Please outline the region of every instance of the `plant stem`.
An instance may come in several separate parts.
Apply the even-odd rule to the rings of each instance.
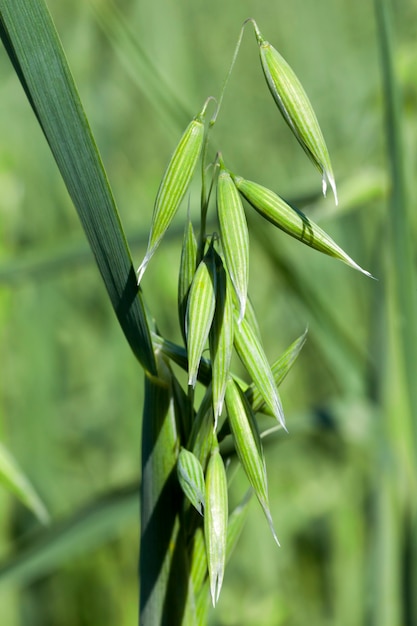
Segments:
[[[179,515],[182,499],[176,478],[176,464],[180,445],[174,406],[172,383],[172,373],[162,357],[157,355],[158,365],[158,377],[145,376],[145,395],[142,434],[141,529],[139,570],[140,580],[140,626],[179,626],[191,618],[187,615],[191,610],[187,600],[189,575],[185,542],[183,531],[180,526]]]

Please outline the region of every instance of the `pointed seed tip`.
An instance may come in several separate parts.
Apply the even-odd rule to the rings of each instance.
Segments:
[[[213,607],[215,607],[218,601],[220,595],[221,587],[221,580],[220,582],[219,577],[218,572],[212,582],[210,591]]]
[[[325,198],[326,196],[327,190],[326,173],[323,173],[322,180],[322,193]]]
[[[374,280],[378,280],[368,271],[363,268],[357,264],[355,262],[355,264],[354,268],[361,272],[362,273],[366,276]]]
[[[147,267],[143,267],[143,264],[138,268],[137,273],[137,285],[139,286],[145,270],[146,268]]]
[[[338,204],[338,197],[335,179],[334,178],[332,175],[330,178],[329,176],[329,182],[332,189],[335,200],[336,207]]]
[[[139,285],[149,263],[150,259],[152,255],[148,250],[137,271],[137,284]]]
[[[196,375],[190,375],[188,381],[188,386],[192,387],[194,389],[196,385],[197,378]]]
[[[264,510],[273,538],[279,547],[281,547],[281,545],[278,539],[274,526],[271,513],[269,507],[265,503],[261,503]]]

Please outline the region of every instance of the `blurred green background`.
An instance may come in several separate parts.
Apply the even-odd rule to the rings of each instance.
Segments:
[[[143,257],[155,194],[167,160],[190,117],[199,111],[207,95],[219,95],[244,18],[255,17],[264,36],[282,53],[296,71],[312,101],[329,147],[340,195],[339,206],[320,197],[321,179],[279,116],[262,77],[254,35],[248,27],[214,133],[213,144],[233,171],[267,186],[294,202],[333,236],[355,260],[379,279],[375,282],[291,240],[250,214],[251,258],[250,292],[260,321],[267,354],[272,360],[308,326],[308,341],[281,391],[289,432],[275,437],[266,445],[271,507],[282,548],[276,549],[261,511],[254,504],[239,544],[228,567],[218,607],[210,615],[210,625],[267,626],[409,624],[415,550],[406,531],[409,520],[404,501],[415,511],[415,454],[412,412],[408,409],[399,335],[401,316],[395,310],[395,283],[405,268],[393,267],[390,251],[389,190],[392,186],[387,165],[387,138],[377,22],[372,2],[249,0],[236,2],[189,0],[119,1],[49,0],[50,6],[111,182],[137,265]],[[74,210],[40,130],[4,51],[0,50],[0,440],[12,452],[46,504],[54,524],[47,530],[4,489],[0,487],[0,622],[6,626],[127,626],[137,621],[138,484],[143,376],[119,329]],[[409,208],[417,201],[417,5],[411,0],[395,1],[391,25],[395,34],[394,67],[402,99],[403,169]],[[143,279],[144,296],[163,334],[176,341],[180,337],[176,313],[176,280],[185,211],[181,212]],[[236,500],[247,486],[239,474],[234,485]],[[198,189],[191,194],[191,210],[198,210]],[[413,215],[406,228],[414,234]]]

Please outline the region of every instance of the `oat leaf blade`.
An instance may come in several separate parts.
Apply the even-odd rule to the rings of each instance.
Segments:
[[[211,595],[213,606],[217,603],[222,586],[226,559],[227,539],[228,507],[228,497],[226,473],[223,461],[218,448],[214,448],[210,457],[206,474],[206,505],[204,513],[204,528]]]
[[[235,315],[234,340],[234,345],[238,355],[247,370],[264,401],[283,428],[286,429],[283,409],[272,371],[267,359],[259,337],[252,327],[244,318],[239,325],[236,313]]]
[[[299,241],[318,251],[340,260],[371,278],[370,273],[361,267],[337,245],[333,239],[315,223],[299,210],[292,207],[276,194],[270,190],[254,182],[245,180],[239,176],[235,176],[234,181],[239,191],[242,195],[257,212],[274,225]]]
[[[124,333],[135,355],[146,370],[155,373],[156,368],[149,328],[140,292],[138,293],[133,265],[112,192],[96,145],[52,19],[43,0],[0,0],[0,36],[25,92],[45,136],[78,214],[93,252],[111,302]]]
[[[183,447],[179,454],[177,465],[177,474],[181,488],[186,496],[199,513],[203,516],[203,509],[205,505],[205,487],[203,471],[201,464],[194,454]]]
[[[233,379],[229,379],[226,392],[225,400],[229,422],[237,455],[249,481],[263,509],[275,541],[279,544],[273,524],[269,504],[266,468],[264,455],[261,440],[255,418],[250,406],[243,392]]]
[[[219,173],[217,188],[217,211],[220,229],[220,236],[227,269],[239,303],[239,320],[243,319],[245,313],[249,276],[249,239],[248,228],[244,211],[240,196],[229,173],[224,169]]]

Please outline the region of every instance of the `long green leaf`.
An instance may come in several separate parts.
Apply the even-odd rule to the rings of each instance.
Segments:
[[[111,190],[103,165],[51,17],[43,0],[0,0],[0,36],[43,131],[80,218],[97,262],[112,304],[124,333],[135,354],[145,369],[155,374],[156,369],[150,333],[130,254]]]

